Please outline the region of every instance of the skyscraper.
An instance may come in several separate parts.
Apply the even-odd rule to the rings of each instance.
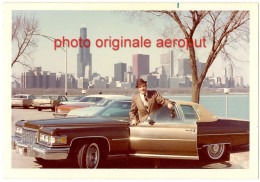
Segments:
[[[87,79],[92,80],[92,55],[90,52],[90,47],[87,47],[83,46],[83,42],[86,38],[87,40],[87,28],[83,27],[81,27],[80,30],[80,36],[82,40],[81,42],[82,48],[80,45],[79,48],[79,52],[77,56],[77,76],[78,78],[83,77]],[[85,45],[87,42],[88,41],[85,41]]]
[[[178,75],[181,76],[188,76],[186,75],[191,74],[190,61],[190,59],[179,59],[178,64]]]
[[[126,71],[126,63],[116,63],[118,64],[114,64],[114,81],[118,81],[123,82],[124,80],[124,74]]]
[[[228,76],[229,79],[233,78],[233,68],[232,64],[229,64],[227,69],[229,70],[227,70]]]
[[[164,68],[167,76],[170,77],[172,77],[174,74],[174,66],[173,51],[171,51],[173,50],[169,51],[165,53],[160,54],[160,60],[161,64]]]
[[[133,74],[136,78],[137,79],[142,75],[147,75],[149,72],[149,55],[138,54],[134,54],[133,57],[132,65],[133,69]]]

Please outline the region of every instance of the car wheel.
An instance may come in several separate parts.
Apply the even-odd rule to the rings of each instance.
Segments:
[[[81,147],[79,151],[77,156],[78,164],[80,168],[97,168],[100,162],[100,150],[98,144],[93,142],[94,143],[85,144]]]
[[[55,108],[51,108],[51,109],[54,113],[55,109]]]
[[[38,109],[37,107],[38,111],[42,111],[42,108],[38,107]]]
[[[205,148],[206,152],[206,154],[208,158],[209,159],[213,161],[220,160],[224,155],[226,151],[226,147],[225,144],[213,144],[211,145],[210,145]]]

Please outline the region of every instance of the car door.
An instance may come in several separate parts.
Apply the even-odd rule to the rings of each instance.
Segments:
[[[155,157],[177,159],[198,159],[197,146],[197,129],[196,118],[185,118],[185,115],[182,110],[182,106],[176,104],[172,111],[167,108],[168,107],[163,107],[155,113],[146,121],[136,126],[130,126],[130,147],[132,151],[131,155],[145,157]],[[186,111],[188,109],[185,107]],[[189,109],[193,109],[192,107]]]

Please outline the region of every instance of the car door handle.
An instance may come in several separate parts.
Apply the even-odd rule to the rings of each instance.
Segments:
[[[186,129],[186,131],[196,132],[195,131],[195,129]]]

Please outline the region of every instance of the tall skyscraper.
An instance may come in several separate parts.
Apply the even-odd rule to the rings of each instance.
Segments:
[[[133,57],[132,65],[133,69],[133,74],[136,78],[136,79],[140,78],[141,75],[145,75],[149,74],[149,55],[138,54],[134,54]]]
[[[181,76],[188,76],[186,75],[191,74],[190,61],[190,59],[180,59],[178,62],[178,75]]]
[[[81,42],[82,48],[80,45],[79,48],[79,52],[77,56],[77,76],[78,78],[83,77],[86,79],[92,80],[92,55],[90,52],[90,47],[87,47],[83,46],[83,42],[86,38],[87,40],[87,28],[83,27],[81,27],[80,30],[80,36],[82,40]],[[86,44],[89,42],[85,41],[85,45]]]
[[[228,73],[228,77],[229,79],[233,78],[233,68],[232,64],[229,64],[228,67],[228,71],[227,69]]]
[[[114,64],[114,81],[118,81],[123,82],[124,80],[124,74],[126,71],[126,63],[116,63],[118,64]]]
[[[169,51],[165,53],[160,54],[160,60],[161,64],[164,68],[167,76],[170,77],[172,77],[174,74],[174,66],[173,51],[171,51],[173,50]]]

